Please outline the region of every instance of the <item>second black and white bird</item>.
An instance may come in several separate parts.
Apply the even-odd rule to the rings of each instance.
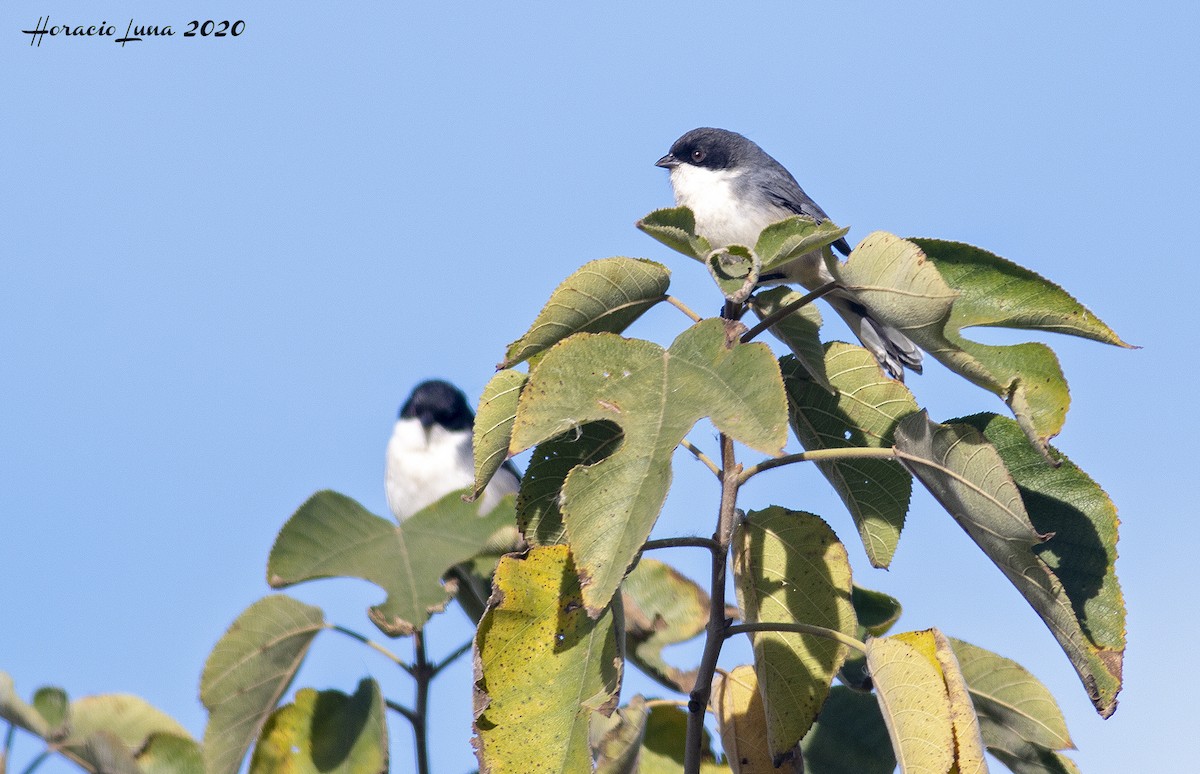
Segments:
[[[724,129],[698,128],[681,136],[655,165],[668,169],[677,206],[690,208],[695,216],[696,232],[716,248],[735,244],[753,248],[763,228],[793,215],[805,215],[819,223],[829,219],[825,212],[806,194],[786,168],[744,136]],[[824,296],[890,376],[902,381],[905,367],[920,373],[922,353],[904,333],[877,320],[850,290],[838,289]],[[763,278],[759,284],[798,283],[811,291],[833,280],[820,251],[813,251],[783,265],[777,272]],[[850,255],[849,244],[841,238],[832,246],[844,255]]]

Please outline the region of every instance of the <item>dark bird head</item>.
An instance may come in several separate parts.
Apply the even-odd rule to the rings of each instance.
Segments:
[[[687,164],[712,170],[732,169],[748,159],[765,154],[756,144],[739,134],[726,130],[714,128],[698,128],[688,132],[679,138],[671,147],[669,153],[658,160],[656,166],[671,169]]]
[[[417,419],[427,432],[434,424],[451,431],[459,431],[472,429],[474,415],[462,391],[446,381],[438,380],[429,380],[418,384],[401,408],[399,414],[399,419]]]

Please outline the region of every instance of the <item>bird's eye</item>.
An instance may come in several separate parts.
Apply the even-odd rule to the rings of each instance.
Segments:
[[[691,152],[691,160],[695,163],[699,163],[703,161],[706,155],[705,151],[702,149],[696,149]]]

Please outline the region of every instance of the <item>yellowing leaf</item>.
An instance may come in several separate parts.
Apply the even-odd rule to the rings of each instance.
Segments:
[[[867,664],[875,687],[877,699],[890,736],[901,774],[947,774],[954,761],[954,743],[951,709],[944,682],[935,665],[915,648],[904,641],[893,636],[868,640]]]
[[[589,722],[592,712],[611,713],[616,705],[620,685],[622,661],[612,609],[606,609],[594,621],[584,611],[578,577],[566,546],[533,547],[523,558],[512,554],[502,558],[496,570],[494,595],[476,633],[475,704],[475,743],[481,770],[491,774],[589,771],[593,762],[589,742]]]
[[[374,774],[388,770],[388,740],[383,698],[378,686],[372,679],[363,679],[352,697],[335,690],[317,691],[307,687],[297,692],[294,702],[277,709],[265,724],[251,762],[250,774]]]
[[[767,720],[754,667],[749,664],[737,667],[726,675],[718,675],[714,682],[712,703],[726,758],[735,774],[765,774],[770,772],[798,770],[799,759],[794,750],[787,751],[778,768],[773,761],[768,742]]]
[[[949,641],[937,628],[921,631],[898,634],[893,636],[911,645],[935,666],[944,682],[948,697],[954,735],[954,774],[986,774],[987,770],[979,725],[968,691],[967,685]]]

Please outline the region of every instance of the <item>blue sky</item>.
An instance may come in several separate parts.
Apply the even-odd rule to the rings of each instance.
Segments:
[[[265,593],[265,560],[277,528],[313,490],[333,487],[383,514],[382,454],[398,404],[418,380],[441,375],[477,397],[508,342],[520,334],[557,283],[585,260],[617,254],[655,258],[674,268],[672,292],[703,312],[719,306],[707,276],[633,228],[635,219],[672,201],[664,172],[651,166],[681,132],[710,124],[744,132],[787,166],[855,242],[873,229],[973,242],[1058,281],[1140,351],[1054,337],[1074,400],[1058,446],[1104,486],[1122,513],[1119,573],[1130,613],[1126,684],[1116,716],[1101,722],[1053,639],[1001,575],[928,496],[916,498],[891,572],[869,570],[844,509],[813,471],[779,470],[747,489],[745,505],[785,504],[822,513],[848,544],[858,583],[901,596],[906,630],[933,626],[1019,660],[1059,697],[1086,772],[1178,770],[1192,725],[1184,653],[1195,637],[1194,460],[1186,446],[1200,429],[1189,406],[1195,387],[1196,86],[1200,72],[1194,3],[1095,3],[1072,10],[1043,4],[669,3],[378,4],[74,3],[17,1],[0,6],[0,234],[0,589],[0,664],[26,696],[40,684],[61,684],[73,694],[136,692],[202,734],[197,684],[206,653],[237,613]],[[172,24],[178,34],[191,18],[245,19],[239,38],[148,40],[121,48],[109,40],[48,38],[36,49],[21,32],[47,13],[55,22]],[[408,687],[371,651],[328,637],[319,641],[297,684],[351,690],[362,675],[379,675],[389,694],[406,700]],[[469,669],[464,661],[435,687],[435,772],[469,770]],[[700,467],[681,458],[658,536],[708,533],[716,494]],[[1004,407],[935,366],[910,386],[936,419]],[[364,612],[382,593],[362,582],[337,580],[294,589],[339,623],[369,632]],[[449,651],[470,633],[453,609],[429,630],[435,652]],[[630,333],[668,343],[683,319],[655,309]],[[394,769],[412,761],[407,724],[392,715]],[[664,556],[702,578],[698,556]],[[1021,336],[986,331],[984,341],[1017,341]],[[625,693],[654,689],[632,675]],[[17,763],[33,750],[19,738]]]

